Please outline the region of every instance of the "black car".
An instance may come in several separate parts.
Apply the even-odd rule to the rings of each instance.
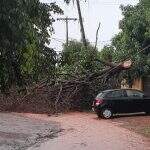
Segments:
[[[141,112],[145,112],[148,114],[150,114],[150,98],[146,97],[143,92],[139,91],[140,90],[126,89],[115,89],[111,90],[107,90],[102,92],[98,94],[93,103],[92,108],[97,114],[99,118],[100,117],[107,119],[111,118],[114,115],[112,114],[121,113],[128,113]]]

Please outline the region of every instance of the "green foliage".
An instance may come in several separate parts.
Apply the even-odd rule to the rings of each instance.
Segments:
[[[124,72],[122,75],[126,77],[131,80],[137,77],[140,77],[149,74],[150,70],[149,57],[148,53],[150,49],[148,49],[144,52],[143,53],[139,53],[139,51],[150,44],[150,1],[148,0],[142,0],[135,6],[121,6],[122,13],[124,17],[123,18],[120,22],[120,26],[121,32],[112,39],[112,46],[114,47],[114,51],[113,60],[116,61],[122,61],[129,58],[133,61],[133,65],[131,69]]]
[[[99,55],[100,59],[108,62],[112,62],[114,52],[114,48],[111,46],[108,45],[104,46],[104,47],[99,53]]]
[[[65,44],[63,50],[62,55],[61,70],[66,73],[81,74],[89,72],[93,72],[97,70],[98,70],[98,66],[95,61],[98,56],[98,53],[97,48],[95,51],[94,47],[89,44],[88,45],[86,48],[84,47],[83,43],[75,41],[70,41],[68,46],[66,45]]]
[[[53,70],[55,63],[54,58],[55,60],[55,55],[54,51],[45,46],[45,44],[49,44],[50,36],[53,31],[52,22],[53,24],[54,20],[51,14],[54,13],[64,13],[55,3],[47,4],[42,3],[38,0],[8,0],[10,1],[1,0],[0,3],[0,71],[1,69],[0,76],[0,85],[1,91],[13,85],[17,84],[19,87],[25,85],[25,80],[24,76],[30,76],[38,80],[40,76],[48,76],[49,70]]]

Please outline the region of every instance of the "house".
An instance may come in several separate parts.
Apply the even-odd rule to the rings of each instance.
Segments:
[[[150,75],[147,76],[142,78],[135,79],[133,82],[132,87],[134,89],[135,89],[143,91],[146,95],[150,96]],[[121,88],[129,88],[129,85],[127,83],[125,79],[124,79],[121,84]]]
[[[150,96],[150,75],[146,77],[143,79],[143,90],[146,94]]]

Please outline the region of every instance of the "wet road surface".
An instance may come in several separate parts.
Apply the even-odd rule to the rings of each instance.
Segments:
[[[62,128],[63,128],[63,132],[59,134],[58,138],[51,139],[48,141],[40,145],[40,147],[34,146],[28,149],[29,150],[150,150],[150,139],[144,137],[140,135],[119,126],[118,123],[114,122],[110,120],[106,120],[98,119],[95,114],[87,113],[70,113],[68,114],[61,115],[57,117],[56,117],[36,116],[38,115],[27,114],[26,116],[30,118],[46,120],[47,121],[52,121],[60,123]]]
[[[37,119],[32,118],[32,119],[27,117],[23,114],[9,113],[0,113],[0,150],[25,150],[34,145],[39,146],[41,142],[43,142],[48,139],[53,138],[58,135],[56,134],[61,131],[60,126],[59,124],[53,121],[45,121]]]

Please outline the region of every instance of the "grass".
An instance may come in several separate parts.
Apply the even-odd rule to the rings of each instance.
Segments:
[[[138,132],[140,132],[145,136],[150,138],[150,126],[147,126],[143,128],[142,127],[141,131]]]

